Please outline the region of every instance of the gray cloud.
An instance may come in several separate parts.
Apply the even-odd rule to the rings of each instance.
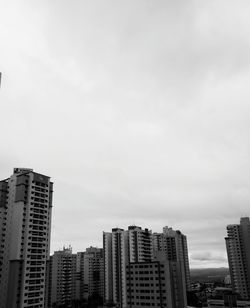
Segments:
[[[135,223],[159,232],[165,224],[179,229],[188,236],[190,256],[197,256],[205,251],[212,254],[207,261],[191,257],[191,266],[223,264],[217,256],[225,256],[225,228],[227,224],[238,222],[240,215],[249,215],[249,168],[250,136],[249,117],[250,113],[249,68],[249,2],[243,1],[239,4],[232,1],[210,1],[202,4],[198,1],[182,2],[160,1],[127,1],[122,3],[115,1],[52,1],[44,1],[39,4],[26,0],[21,3],[14,1],[0,3],[0,37],[2,44],[0,69],[3,73],[0,97],[3,133],[1,135],[0,170],[3,179],[8,176],[14,166],[32,167],[39,172],[50,175],[55,182],[52,237],[52,250],[70,241],[76,251],[92,244],[102,245],[102,231],[111,229],[114,225],[123,227]]]
[[[225,255],[220,254],[216,253],[212,253],[209,251],[203,251],[205,252],[200,252],[192,254],[191,253],[190,259],[195,262],[197,261],[203,263],[208,263],[212,261],[212,262],[220,264],[227,264],[227,259]]]

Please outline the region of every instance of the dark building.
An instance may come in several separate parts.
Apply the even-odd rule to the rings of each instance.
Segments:
[[[50,265],[51,269],[50,288],[49,295],[50,293],[49,303],[49,307],[53,307],[53,305],[65,305],[70,307],[73,302],[76,298],[76,254],[72,254],[72,247],[67,248],[63,247],[63,250],[55,251],[51,258]]]

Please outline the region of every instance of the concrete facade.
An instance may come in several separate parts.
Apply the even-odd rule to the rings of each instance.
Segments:
[[[0,258],[0,307],[3,308],[29,308],[41,308],[45,306],[47,292],[45,288],[46,284],[46,274],[49,258],[51,223],[53,184],[48,176],[36,173],[31,169],[15,168],[14,173],[10,178],[0,182],[0,237],[1,241]]]
[[[84,298],[84,254],[86,253],[82,252],[77,252],[76,257],[76,299],[82,301]]]
[[[84,289],[83,298],[88,300],[90,298],[94,296],[95,297],[99,296],[97,297],[103,298],[104,294],[104,283],[103,260],[103,249],[101,248],[93,247],[89,247],[84,254],[84,273],[83,277],[84,281]]]
[[[111,303],[117,305],[120,307],[127,307],[126,299],[126,266],[128,262],[128,232],[118,228],[114,228],[111,233],[105,232],[103,234],[104,263],[104,279],[105,283],[104,294],[104,299],[105,303]]]
[[[104,301],[107,303],[112,303],[121,307],[127,307],[126,267],[130,262],[143,262],[152,260],[153,256],[152,232],[147,229],[143,230],[141,227],[135,226],[129,226],[127,231],[117,228],[112,229],[111,233],[107,232],[103,232],[104,265]]]
[[[240,219],[240,224],[227,225],[227,237],[225,238],[229,265],[231,280],[234,291],[240,294],[241,298],[246,299],[250,299],[250,222],[248,217],[244,217]]]
[[[143,230],[141,227],[133,226],[129,226],[128,229],[128,238],[129,258],[129,262],[144,262],[153,260],[153,248],[152,237],[152,233],[151,231],[147,229]]]
[[[190,282],[189,265],[188,258],[186,237],[179,231],[175,231],[170,228],[164,228],[163,234],[152,234],[152,231],[135,226],[129,226],[127,231],[117,228],[112,229],[112,232],[103,232],[103,238],[104,260],[104,295],[106,304],[113,304],[119,307],[139,307],[142,303],[146,305],[158,305],[157,296],[153,296],[155,301],[142,301],[131,299],[133,294],[131,294],[133,288],[138,287],[136,292],[140,293],[147,292],[152,289],[152,292],[160,287],[159,282],[154,281],[154,275],[159,273],[151,270],[144,270],[145,277],[134,276],[138,271],[135,266],[139,268],[154,266],[151,262],[161,263],[164,268],[160,273],[161,275],[162,271],[168,276],[164,276],[166,281],[164,287],[169,288],[167,292],[168,296],[164,295],[164,303],[168,304],[168,307],[181,308],[186,307],[187,302],[186,297],[187,286]],[[131,280],[136,279],[151,280],[147,290],[140,291],[140,285],[133,285]],[[145,299],[145,294],[137,295]]]
[[[232,288],[220,287],[216,287],[211,297],[207,301],[208,307],[211,308],[225,307],[232,308],[240,308],[238,307],[250,308],[250,301],[244,300],[239,299],[239,295],[232,290]]]
[[[176,231],[168,227],[164,227],[162,233],[153,233],[153,246],[154,252],[160,251],[164,251],[167,260],[172,261],[178,262],[181,269],[183,285],[183,289],[187,291],[191,290],[190,274],[189,261],[188,255],[187,240],[186,236],[182,234],[179,230]]]
[[[156,255],[155,261],[130,263],[127,267],[127,287],[128,307],[132,308],[151,307],[160,307],[183,308],[187,306],[186,294],[182,288],[182,279],[181,270],[179,262],[166,260],[165,254],[161,252]]]
[[[54,253],[51,259],[51,287],[49,305],[51,308],[54,304],[61,305],[70,305],[76,298],[76,254],[72,254],[72,249],[63,247],[63,250],[58,251],[54,252]]]

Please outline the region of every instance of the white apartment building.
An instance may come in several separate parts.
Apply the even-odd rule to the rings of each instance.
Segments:
[[[104,276],[104,299],[105,303],[112,303],[121,307],[127,307],[126,269],[126,266],[131,262],[142,262],[151,261],[153,257],[152,232],[147,229],[143,229],[137,226],[129,226],[127,231],[117,228],[112,229],[112,232],[103,232]]]
[[[49,260],[52,203],[53,185],[49,177],[35,172],[31,169],[15,168],[13,174],[10,178],[0,181],[0,238],[1,242],[0,257],[0,308],[44,308],[46,300],[47,292],[45,288],[47,264]]]
[[[120,307],[127,307],[126,299],[126,265],[128,262],[128,233],[122,229],[117,228],[113,228],[111,233],[107,232],[103,233],[104,264],[104,299],[105,303],[111,303],[117,305]]]
[[[122,308],[128,307],[135,308],[143,306],[158,306],[158,303],[162,307],[181,308],[186,307],[187,303],[186,291],[190,283],[190,277],[186,237],[179,231],[175,231],[171,228],[165,227],[162,233],[156,233],[152,234],[152,231],[135,226],[129,226],[127,231],[117,228],[112,229],[112,232],[103,232],[103,239],[104,261],[104,300],[106,304],[112,304]],[[159,296],[160,288],[165,290]],[[160,283],[159,278],[159,274],[164,282]],[[155,294],[149,295],[152,290]]]
[[[153,248],[152,237],[152,233],[151,231],[147,229],[143,230],[141,227],[133,226],[129,226],[128,229],[128,238],[129,258],[129,262],[142,262],[151,261],[153,258]]]

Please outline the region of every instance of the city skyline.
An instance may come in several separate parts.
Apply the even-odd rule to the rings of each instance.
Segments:
[[[53,204],[51,254],[65,245],[71,244],[74,251],[82,251],[91,245],[102,247],[102,232],[116,227],[125,228],[130,225],[137,225],[160,233],[163,225],[182,231],[187,237],[190,268],[228,266],[225,241],[226,226],[238,222],[241,216],[249,216],[250,193],[250,132],[249,127],[250,107],[249,103],[250,53],[249,19],[250,9],[248,1],[211,1],[204,3],[197,1],[180,2],[139,0],[120,3],[116,1],[52,1],[47,0],[37,3],[31,0],[17,1],[0,1],[0,64],[1,78],[0,101],[3,131],[1,135],[0,167],[1,179],[8,178],[14,167],[32,168],[44,174],[49,174],[55,183],[55,191]]]

